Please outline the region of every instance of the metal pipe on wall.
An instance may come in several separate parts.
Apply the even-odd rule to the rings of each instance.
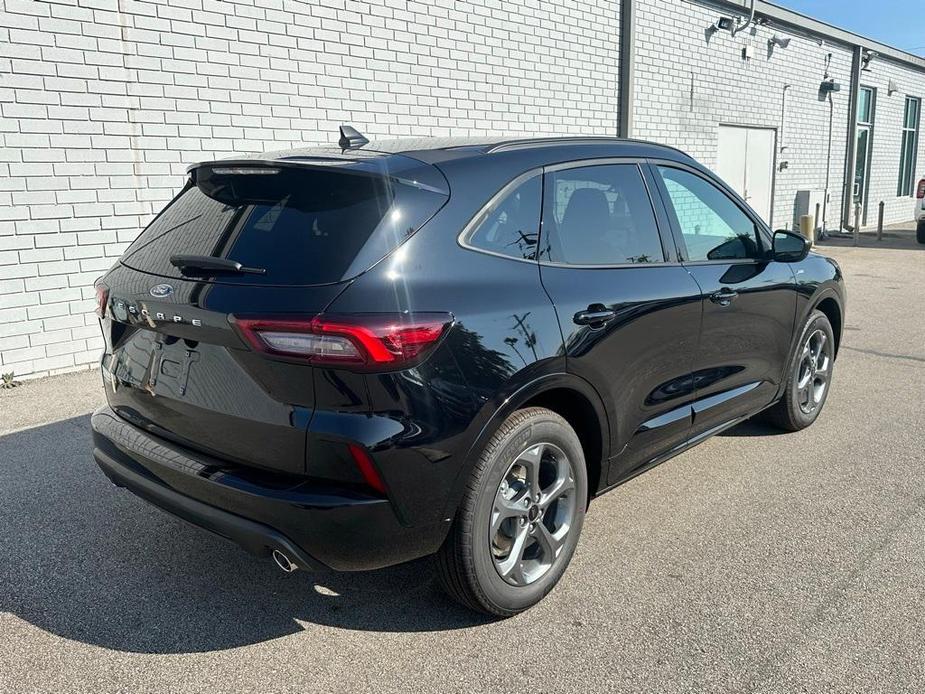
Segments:
[[[782,92],[781,110],[780,141],[779,148],[782,153],[787,147],[785,136],[786,116],[787,95],[789,89],[793,86],[790,84],[784,84]]]
[[[827,222],[828,207],[830,195],[830,186],[833,136],[834,108],[834,101],[830,90],[827,98],[829,105],[828,135],[826,165],[825,186],[822,211],[822,226],[823,236],[827,233],[828,229]]]
[[[620,7],[619,85],[618,90],[619,95],[618,136],[626,138],[632,137],[634,129],[633,118],[635,58],[634,39],[636,30],[635,23],[635,0],[621,0]]]
[[[851,223],[852,204],[854,199],[853,190],[857,157],[857,114],[863,54],[863,47],[855,46],[853,51],[851,80],[849,90],[848,123],[845,178],[844,179],[842,209],[842,227],[848,227]]]
[[[734,25],[730,32],[733,37],[742,30],[751,25],[754,21],[756,9],[756,0],[751,0],[750,14],[748,20],[743,24],[739,24],[737,20],[735,27]]]

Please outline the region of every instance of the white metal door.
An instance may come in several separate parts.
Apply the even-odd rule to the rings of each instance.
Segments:
[[[770,129],[720,125],[719,130],[718,153],[718,167],[717,171],[721,178],[742,196],[757,213],[767,222],[771,221],[775,144],[775,131]]]

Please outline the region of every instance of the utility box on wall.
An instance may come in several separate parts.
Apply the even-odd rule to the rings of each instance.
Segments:
[[[799,220],[802,216],[807,215],[813,217],[813,229],[818,231],[822,227],[824,222],[823,215],[825,208],[825,191],[817,190],[798,190],[796,196],[795,211],[795,219]]]

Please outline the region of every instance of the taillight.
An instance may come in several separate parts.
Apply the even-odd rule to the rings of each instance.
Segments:
[[[316,365],[335,366],[365,370],[389,370],[403,367],[421,359],[435,346],[452,323],[452,315],[445,313],[408,313],[404,314],[380,314],[320,315],[313,318],[266,318],[232,317],[232,322],[247,342],[257,351],[290,359],[303,360]]]
[[[109,289],[105,286],[101,284],[97,284],[95,288],[96,292],[96,314],[101,318],[105,317],[105,315],[109,294]]]
[[[917,199],[925,198],[925,177],[918,182],[916,195]]]

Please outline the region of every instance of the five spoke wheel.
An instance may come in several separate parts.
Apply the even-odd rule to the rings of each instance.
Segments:
[[[816,329],[806,338],[802,350],[797,381],[797,390],[799,406],[804,413],[809,414],[815,411],[823,401],[829,378],[829,369],[831,361],[830,345],[824,330]]]
[[[489,539],[494,565],[500,576],[508,583],[520,586],[531,584],[547,573],[560,554],[574,518],[576,498],[575,491],[575,474],[571,462],[561,448],[550,443],[541,443],[532,445],[517,456],[502,479],[495,494],[489,529]]]

